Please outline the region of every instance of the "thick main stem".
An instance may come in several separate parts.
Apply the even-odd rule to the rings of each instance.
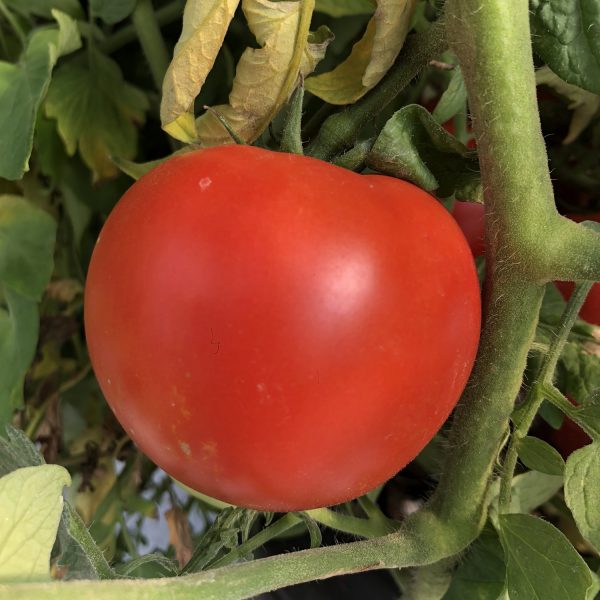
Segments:
[[[509,423],[509,418],[522,381],[528,350],[534,337],[537,318],[543,295],[543,287],[523,284],[519,286],[501,285],[487,292],[486,313],[493,311],[493,315],[485,326],[477,362],[468,387],[455,414],[449,441],[450,451],[438,486],[429,506],[443,521],[448,521],[466,530],[482,526],[485,515],[484,501],[489,480]]]
[[[487,279],[484,300],[485,324],[477,363],[468,388],[456,413],[450,438],[451,447],[444,473],[431,503],[432,509],[443,518],[466,526],[481,519],[486,487],[505,435],[513,405],[521,384],[528,351],[533,339],[543,292],[539,263],[547,252],[545,245],[552,243],[545,234],[559,218],[555,209],[546,153],[537,108],[534,68],[530,39],[528,5],[524,0],[449,0],[446,7],[449,42],[459,58],[467,86],[479,153],[485,198]]]

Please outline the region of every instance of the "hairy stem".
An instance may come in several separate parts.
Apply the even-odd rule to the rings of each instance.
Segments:
[[[480,159],[486,211],[486,261],[487,275],[484,296],[484,328],[476,366],[461,404],[456,412],[450,439],[454,451],[449,454],[444,474],[432,501],[432,507],[445,518],[468,524],[481,519],[481,510],[487,483],[502,443],[526,364],[527,353],[533,339],[544,288],[536,282],[540,273],[532,273],[536,261],[526,252],[536,250],[536,254],[546,251],[547,239],[539,233],[549,226],[553,218],[559,219],[555,209],[545,147],[537,109],[534,69],[530,38],[528,4],[520,0],[449,0],[446,6],[449,41],[459,59],[467,87]]]

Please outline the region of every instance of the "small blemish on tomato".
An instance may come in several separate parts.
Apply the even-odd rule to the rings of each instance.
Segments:
[[[217,452],[217,443],[213,441],[209,441],[211,442],[206,442],[202,444],[202,448],[203,460],[207,460],[215,456]]]
[[[199,188],[200,186],[201,191],[205,191],[212,184],[212,180],[208,177],[203,177],[205,178],[200,179],[198,183]]]
[[[107,384],[110,385],[111,385],[111,379],[109,378],[107,378]]]
[[[179,444],[180,447],[183,452],[186,456],[190,456],[191,454],[191,450],[189,444],[188,444],[184,442],[180,441]]]

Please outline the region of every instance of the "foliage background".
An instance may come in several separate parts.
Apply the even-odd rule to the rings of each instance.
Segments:
[[[46,463],[65,466],[72,481],[65,496],[71,508],[63,513],[57,544],[50,544],[52,575],[60,579],[129,576],[156,577],[198,571],[214,565],[290,550],[343,542],[382,533],[373,523],[400,520],[432,494],[446,443],[444,430],[409,467],[369,498],[330,510],[288,517],[283,531],[268,529],[286,517],[217,506],[208,499],[187,494],[137,451],[108,409],[90,367],[82,323],[82,304],[85,276],[94,242],[107,215],[147,162],[161,159],[185,146],[161,128],[161,75],[166,67],[162,46],[169,61],[181,32],[184,1],[36,0],[0,0],[0,424],[17,426],[3,443],[2,472],[42,463],[30,440]],[[344,155],[347,146],[328,158],[359,170],[372,170],[408,179],[436,194],[450,209],[455,199],[481,200],[477,154],[473,147],[466,87],[455,55],[446,50],[398,92],[360,132],[353,156]],[[531,23],[538,70],[540,119],[548,150],[556,203],[561,212],[586,214],[600,211],[599,51],[594,42],[563,44],[561,54],[547,16],[560,14],[556,2],[531,0]],[[534,511],[561,529],[594,572],[600,567],[594,544],[599,532],[581,535],[562,491],[564,462],[545,445],[540,449],[523,449],[514,492],[524,514]],[[352,45],[363,37],[376,7],[367,0],[323,0],[317,3],[310,29],[327,28],[335,35],[315,72],[325,74],[350,56]],[[504,588],[506,566],[501,544],[494,529],[488,526],[458,569],[444,598],[475,597],[496,598]],[[259,45],[242,11],[238,7],[194,106],[196,116],[207,106],[226,105],[242,52]],[[558,363],[557,384],[561,391],[583,403],[600,381],[597,329],[579,320]],[[293,597],[365,596],[364,588],[394,598],[399,588],[410,589],[406,575],[394,570],[355,576],[351,584],[342,578],[296,590]],[[308,150],[318,141],[320,126],[341,108],[310,93],[317,89],[308,77],[302,108],[302,137]],[[549,345],[565,304],[550,283],[542,310],[535,343]],[[284,130],[293,102],[280,109],[254,143],[276,149],[286,140]],[[411,32],[427,32],[442,10],[442,4],[420,0],[410,21]],[[564,418],[557,408],[545,401],[531,433],[548,440]],[[569,13],[564,29],[598,25],[598,10],[579,22]],[[533,381],[542,358],[532,352],[525,381]],[[0,555],[8,555],[23,540],[0,538]],[[565,49],[584,66],[575,73],[561,57]],[[29,580],[45,579],[44,564],[33,569]],[[0,489],[0,504],[9,505],[16,495]],[[0,572],[0,581],[15,577],[9,562]],[[400,146],[406,159],[399,163],[388,158]],[[161,517],[161,540],[151,524]],[[372,524],[366,536],[356,519]],[[568,0],[571,8],[597,4]],[[27,486],[27,481],[7,482],[5,486]],[[56,482],[66,483],[61,471]]]

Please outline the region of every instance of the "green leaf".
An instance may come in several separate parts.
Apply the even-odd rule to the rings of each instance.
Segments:
[[[535,51],[557,75],[567,82],[578,86],[596,94],[600,94],[600,9],[597,0],[530,0],[532,39]]]
[[[461,111],[465,109],[467,100],[467,92],[466,88],[460,67],[456,65],[453,70],[449,84],[447,88],[442,95],[432,114],[433,118],[441,125],[445,123]]]
[[[63,505],[62,488],[71,484],[68,472],[63,467],[56,465],[42,465],[18,469],[0,479],[0,581],[9,582],[23,582],[42,581],[50,579],[49,565],[50,553],[54,543]]]
[[[569,109],[574,110],[568,132],[562,143],[569,144],[576,140],[579,136],[592,121],[600,109],[600,95],[592,93],[577,86],[565,82],[556,75],[546,66],[539,69],[536,73],[536,81],[538,85],[544,84],[552,88],[562,95],[570,100]]]
[[[22,388],[24,376],[34,356],[38,337],[39,322],[37,304],[50,277],[53,266],[53,253],[56,230],[54,220],[42,210],[31,205],[23,198],[15,196],[0,196],[0,297],[4,297],[4,306],[0,303],[0,428],[9,423],[14,409],[22,405]]]
[[[552,498],[563,485],[563,476],[558,476],[550,475],[536,471],[528,471],[528,472],[520,474],[513,478],[512,483],[512,492],[511,497],[510,512],[519,513],[529,513],[537,508]],[[490,507],[490,517],[494,520],[497,516],[497,500],[500,484],[500,480],[496,479],[490,487],[490,497],[495,499]]]
[[[567,460],[565,478],[565,500],[571,511],[581,533],[596,549],[600,549],[600,443],[595,442],[580,449],[571,454]]]
[[[557,368],[557,387],[580,404],[585,403],[592,391],[600,387],[600,357],[586,351],[580,343],[568,342],[563,349]]]
[[[109,25],[117,23],[130,15],[135,7],[136,0],[90,0],[90,9],[93,15],[100,18]]]
[[[321,12],[329,15],[333,17],[337,17],[368,14],[372,14],[375,9],[375,0],[316,0],[315,7],[315,11]]]
[[[376,0],[377,9],[368,24],[364,35],[353,47],[349,57],[331,71],[314,76],[306,80],[305,84],[308,91],[331,104],[340,105],[351,104],[363,96],[380,81],[395,61],[404,43],[410,27],[417,0]]]
[[[112,160],[122,173],[127,175],[136,181],[141,177],[166,160],[167,159],[159,159],[143,163],[139,163],[114,156]]]
[[[118,169],[111,160],[112,154],[128,160],[136,155],[138,135],[136,124],[143,123],[149,104],[144,92],[125,82],[118,66],[113,60],[97,51],[93,51],[89,63],[69,63],[57,68],[49,90],[45,105],[46,114],[57,120],[59,133],[65,144],[69,155],[73,156],[78,148],[84,161],[92,171],[94,180],[112,177],[118,174]]]
[[[0,283],[32,300],[39,300],[50,277],[53,267],[53,253],[56,231],[56,225],[54,219],[44,211],[29,204],[24,198],[16,196],[0,196]]]
[[[310,538],[310,548],[317,548],[321,546],[322,542],[322,536],[321,531],[319,525],[310,515],[305,512],[296,513],[302,520],[309,534]]]
[[[151,578],[176,576],[179,571],[178,565],[171,559],[159,554],[150,554],[138,557],[118,567],[118,574],[122,577],[134,577]]]
[[[81,44],[76,22],[64,13],[55,10],[51,12],[58,23],[58,29],[53,27],[37,29],[30,38],[18,64],[0,62],[0,177],[13,180],[20,179],[29,168],[29,158],[32,150],[34,130],[38,109],[47,91],[53,69],[59,57],[78,49]]]
[[[115,577],[115,573],[108,564],[104,555],[93,539],[88,529],[77,512],[67,503],[65,504],[58,533],[60,552],[58,559],[58,564],[67,569],[63,579],[69,580],[76,579],[111,579]]]
[[[376,171],[413,182],[420,187],[428,191],[435,191],[440,197],[447,197],[454,194],[459,197],[474,199],[480,195],[480,175],[476,152],[469,150],[440,126],[426,109],[418,105],[409,105],[396,112],[388,121],[378,137],[367,159],[367,165]]]
[[[591,393],[575,411],[573,418],[580,426],[583,426],[587,433],[596,441],[600,441],[600,388],[598,388]]]
[[[499,517],[500,537],[505,552],[507,568],[507,591],[511,600],[581,600],[585,598],[587,589],[592,585],[591,574],[585,562],[562,533],[550,524],[536,517],[523,514],[504,514]]]
[[[442,600],[497,600],[504,587],[506,567],[504,561],[504,553],[498,535],[493,528],[488,526],[482,532],[479,538],[473,543],[454,574],[451,585]]]
[[[58,563],[65,568],[64,579],[85,579],[114,578],[115,574],[109,566],[103,554],[93,540],[87,528],[76,511],[72,509],[68,502],[65,502],[58,530],[58,535],[60,552],[58,559]],[[43,465],[44,459],[36,448],[23,432],[7,425],[6,430],[7,438],[0,436],[0,477],[24,467]]]
[[[34,445],[24,433],[20,430],[16,429],[9,425],[6,428],[6,437],[0,436],[0,477],[1,477],[17,469],[24,467],[43,465],[44,461],[41,455]]]
[[[56,126],[56,121],[47,118],[43,115],[43,111],[39,111],[35,131],[34,146],[36,154],[36,165],[42,173],[51,179],[53,184],[57,184],[60,180],[65,163],[68,159],[65,150],[64,145],[58,133]]]
[[[0,427],[10,423],[14,410],[22,405],[23,399],[22,392],[25,373],[34,357],[38,336],[39,320],[36,302],[0,285],[0,293],[4,293],[6,308],[0,307]]]
[[[82,203],[69,186],[65,185],[62,189],[63,195],[63,206],[68,217],[72,227],[75,246],[78,247],[85,232],[92,218],[92,210],[86,204]]]
[[[52,0],[50,3],[49,0],[4,0],[5,5],[14,11],[26,16],[36,16],[49,19],[52,18],[52,9],[57,10],[67,14],[76,19],[84,19],[84,14],[79,0]]]
[[[551,475],[560,476],[564,474],[565,465],[564,461],[558,452],[552,446],[540,439],[532,436],[528,436],[519,441],[518,448],[518,454],[523,463],[530,469]]]
[[[554,283],[550,283],[546,285],[540,315],[540,320],[550,325],[556,325],[559,323],[566,306],[566,302]]]

